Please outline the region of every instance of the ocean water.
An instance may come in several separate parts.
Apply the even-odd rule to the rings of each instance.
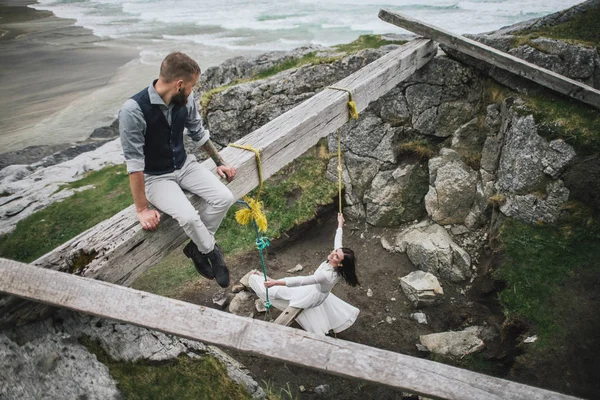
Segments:
[[[293,0],[128,0],[38,0],[39,4],[33,7],[52,11],[59,17],[72,18],[101,37],[120,40],[140,48],[142,62],[155,63],[162,59],[165,47],[200,48],[196,52],[201,63],[210,64],[209,57],[222,52],[234,52],[245,54],[275,50],[288,50],[307,44],[331,45],[350,42],[362,34],[380,34],[392,32],[406,32],[378,19],[377,14],[380,9],[395,11],[460,34],[486,32],[521,21],[542,16],[578,4],[580,0],[470,0],[466,1],[448,0]]]
[[[107,125],[116,117],[121,104],[134,93],[150,83],[157,74],[160,62],[168,52],[176,50],[185,52],[197,60],[203,70],[237,55],[257,55],[266,51],[288,50],[308,44],[331,45],[350,42],[363,34],[408,33],[399,28],[379,20],[377,16],[380,8],[398,12],[457,33],[474,33],[490,31],[521,21],[543,16],[576,5],[580,0],[380,0],[145,0],[38,0],[32,7],[53,12],[57,17],[76,19],[76,24],[92,30],[94,34],[104,39],[99,46],[124,46],[134,49],[139,56],[120,68],[108,85],[84,97],[72,101],[55,114],[42,121],[21,135],[42,138],[44,145],[85,139],[95,128]],[[14,150],[24,146],[26,139],[9,146]]]

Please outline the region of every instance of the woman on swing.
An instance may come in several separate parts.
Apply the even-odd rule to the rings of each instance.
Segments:
[[[307,276],[289,277],[277,280],[269,279],[264,281],[261,273],[257,271],[250,278],[250,286],[261,299],[266,300],[266,292],[265,287],[269,288],[269,299],[273,306],[283,311],[289,306],[302,308],[303,312],[295,320],[307,331],[323,335],[332,330],[336,333],[343,331],[354,323],[359,313],[359,309],[345,302],[330,292],[336,283],[342,278],[351,286],[356,287],[359,283],[355,271],[355,256],[352,250],[342,246],[342,229],[344,221],[343,215],[339,213],[337,218],[338,222],[334,243],[334,250],[328,255],[327,260],[321,263],[313,275]]]

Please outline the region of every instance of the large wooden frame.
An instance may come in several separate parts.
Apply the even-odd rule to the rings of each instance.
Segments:
[[[303,331],[254,319],[247,318],[117,285],[24,264],[0,258],[0,291],[32,300],[81,312],[132,324],[190,339],[227,347],[334,374],[373,382],[435,398],[458,400],[498,400],[502,399],[523,400],[567,400],[576,398],[434,362],[374,348],[351,342],[320,336]]]

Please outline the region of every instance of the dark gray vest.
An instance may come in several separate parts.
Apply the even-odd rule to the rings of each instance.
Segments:
[[[172,110],[171,123],[170,127],[159,105],[151,104],[147,87],[132,97],[139,105],[143,113],[146,123],[145,143],[144,146],[145,166],[144,173],[152,175],[160,175],[172,172],[182,167],[186,158],[186,154],[183,142],[183,135],[184,127],[188,114],[186,107],[175,105]]]

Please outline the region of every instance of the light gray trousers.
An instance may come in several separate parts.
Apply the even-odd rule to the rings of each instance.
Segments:
[[[163,175],[145,175],[145,188],[147,200],[158,209],[175,219],[202,253],[207,253],[213,250],[215,243],[214,235],[231,205],[235,202],[233,194],[214,174],[197,162],[194,155],[188,155],[183,167],[179,170]],[[190,192],[202,198],[206,204],[199,212],[192,205],[184,193],[182,189]]]

